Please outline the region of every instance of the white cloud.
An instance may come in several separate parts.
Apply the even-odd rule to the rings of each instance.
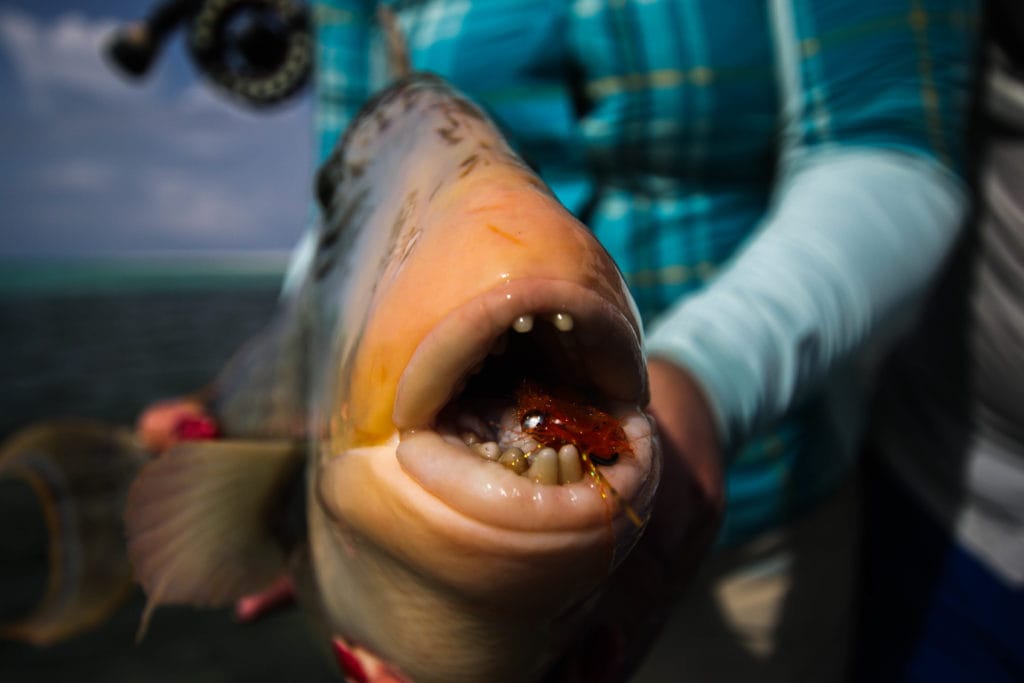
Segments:
[[[0,127],[18,131],[4,151],[18,161],[23,171],[0,187],[0,202],[6,213],[0,221],[0,254],[7,250],[72,251],[78,249],[138,250],[169,248],[282,248],[298,236],[311,204],[311,124],[308,103],[265,114],[244,110],[211,88],[190,66],[182,68],[183,52],[170,45],[145,87],[137,87],[116,77],[100,56],[101,45],[117,22],[68,14],[49,19],[0,6],[0,59],[9,58],[19,79],[8,106],[0,107]],[[21,237],[16,243],[6,237],[16,229]]]
[[[169,169],[151,169],[143,183],[141,200],[153,217],[155,222],[185,235],[216,236],[218,240],[243,235],[254,225],[260,223],[260,207],[255,205],[254,197],[247,197],[236,188],[223,184],[213,184],[207,179],[190,173]]]
[[[113,19],[89,19],[77,14],[63,14],[50,24],[45,24],[27,13],[11,8],[0,9],[0,45],[7,54],[19,77],[36,104],[47,104],[51,96],[60,91],[122,97],[131,91],[102,60],[102,45],[118,24]]]

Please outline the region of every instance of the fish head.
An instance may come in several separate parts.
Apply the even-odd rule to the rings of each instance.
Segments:
[[[319,310],[336,311],[317,335],[314,372],[320,379],[312,417],[316,437],[309,478],[309,510],[312,559],[325,619],[332,631],[380,655],[415,680],[523,680],[538,674],[638,537],[651,507],[660,468],[651,422],[643,409],[649,399],[639,317],[621,274],[603,247],[509,148],[485,115],[449,89],[432,85],[411,105],[400,96],[374,104],[349,133],[336,164],[358,170],[359,181],[344,183],[333,216],[360,216],[361,232],[347,241],[348,256],[320,254]],[[525,452],[528,465],[544,445],[556,450],[567,444],[578,452],[578,472],[550,474],[496,461],[497,452]],[[522,406],[540,396],[546,412],[531,417],[561,426],[556,434],[535,432]],[[616,443],[614,461],[594,458],[608,442]]]

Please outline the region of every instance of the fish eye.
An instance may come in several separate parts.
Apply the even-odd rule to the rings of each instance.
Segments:
[[[543,413],[539,411],[530,411],[524,415],[522,422],[522,427],[527,430],[532,430],[537,428],[544,423],[545,417]]]

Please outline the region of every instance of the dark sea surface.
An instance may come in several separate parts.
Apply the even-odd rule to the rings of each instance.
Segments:
[[[237,347],[268,320],[275,304],[281,273],[280,264],[199,264],[122,262],[118,263],[0,263],[0,439],[37,420],[60,416],[81,416],[129,426],[148,402],[194,390],[209,380]],[[46,649],[0,640],[0,682],[42,681],[107,682],[335,681],[334,666],[297,609],[279,613],[254,624],[236,624],[229,610],[204,611],[187,608],[158,609],[143,643],[133,643],[144,603],[139,590],[125,606],[95,631]],[[29,585],[0,570],[0,597]],[[7,519],[0,519],[0,527],[9,539],[18,533],[17,513],[0,507]],[[17,538],[0,548],[18,548]]]

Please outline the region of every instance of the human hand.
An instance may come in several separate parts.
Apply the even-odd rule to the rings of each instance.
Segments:
[[[173,398],[160,401],[147,407],[139,417],[136,427],[136,435],[143,448],[155,454],[161,454],[181,440],[207,439],[216,437],[218,432],[216,423],[206,411],[204,404],[198,400],[190,398]]]
[[[158,457],[180,441],[212,439],[220,435],[217,423],[207,412],[205,406],[201,401],[190,398],[174,398],[163,400],[148,406],[138,418],[136,430],[137,438],[146,450]],[[289,575],[282,575],[264,590],[244,596],[235,603],[235,615],[237,620],[244,623],[255,621],[272,612],[291,606],[295,599],[294,587]]]
[[[407,679],[399,674],[386,663],[365,649],[351,644],[337,636],[332,639],[331,644],[332,651],[347,683],[410,683]]]
[[[583,629],[583,635],[546,679],[553,682],[592,682],[625,680],[635,670],[664,624],[677,597],[710,548],[721,521],[724,503],[720,446],[712,410],[700,387],[686,371],[670,362],[655,358],[648,361],[651,401],[649,408],[659,433],[663,462],[661,481],[647,529],[637,545],[615,573]]]

